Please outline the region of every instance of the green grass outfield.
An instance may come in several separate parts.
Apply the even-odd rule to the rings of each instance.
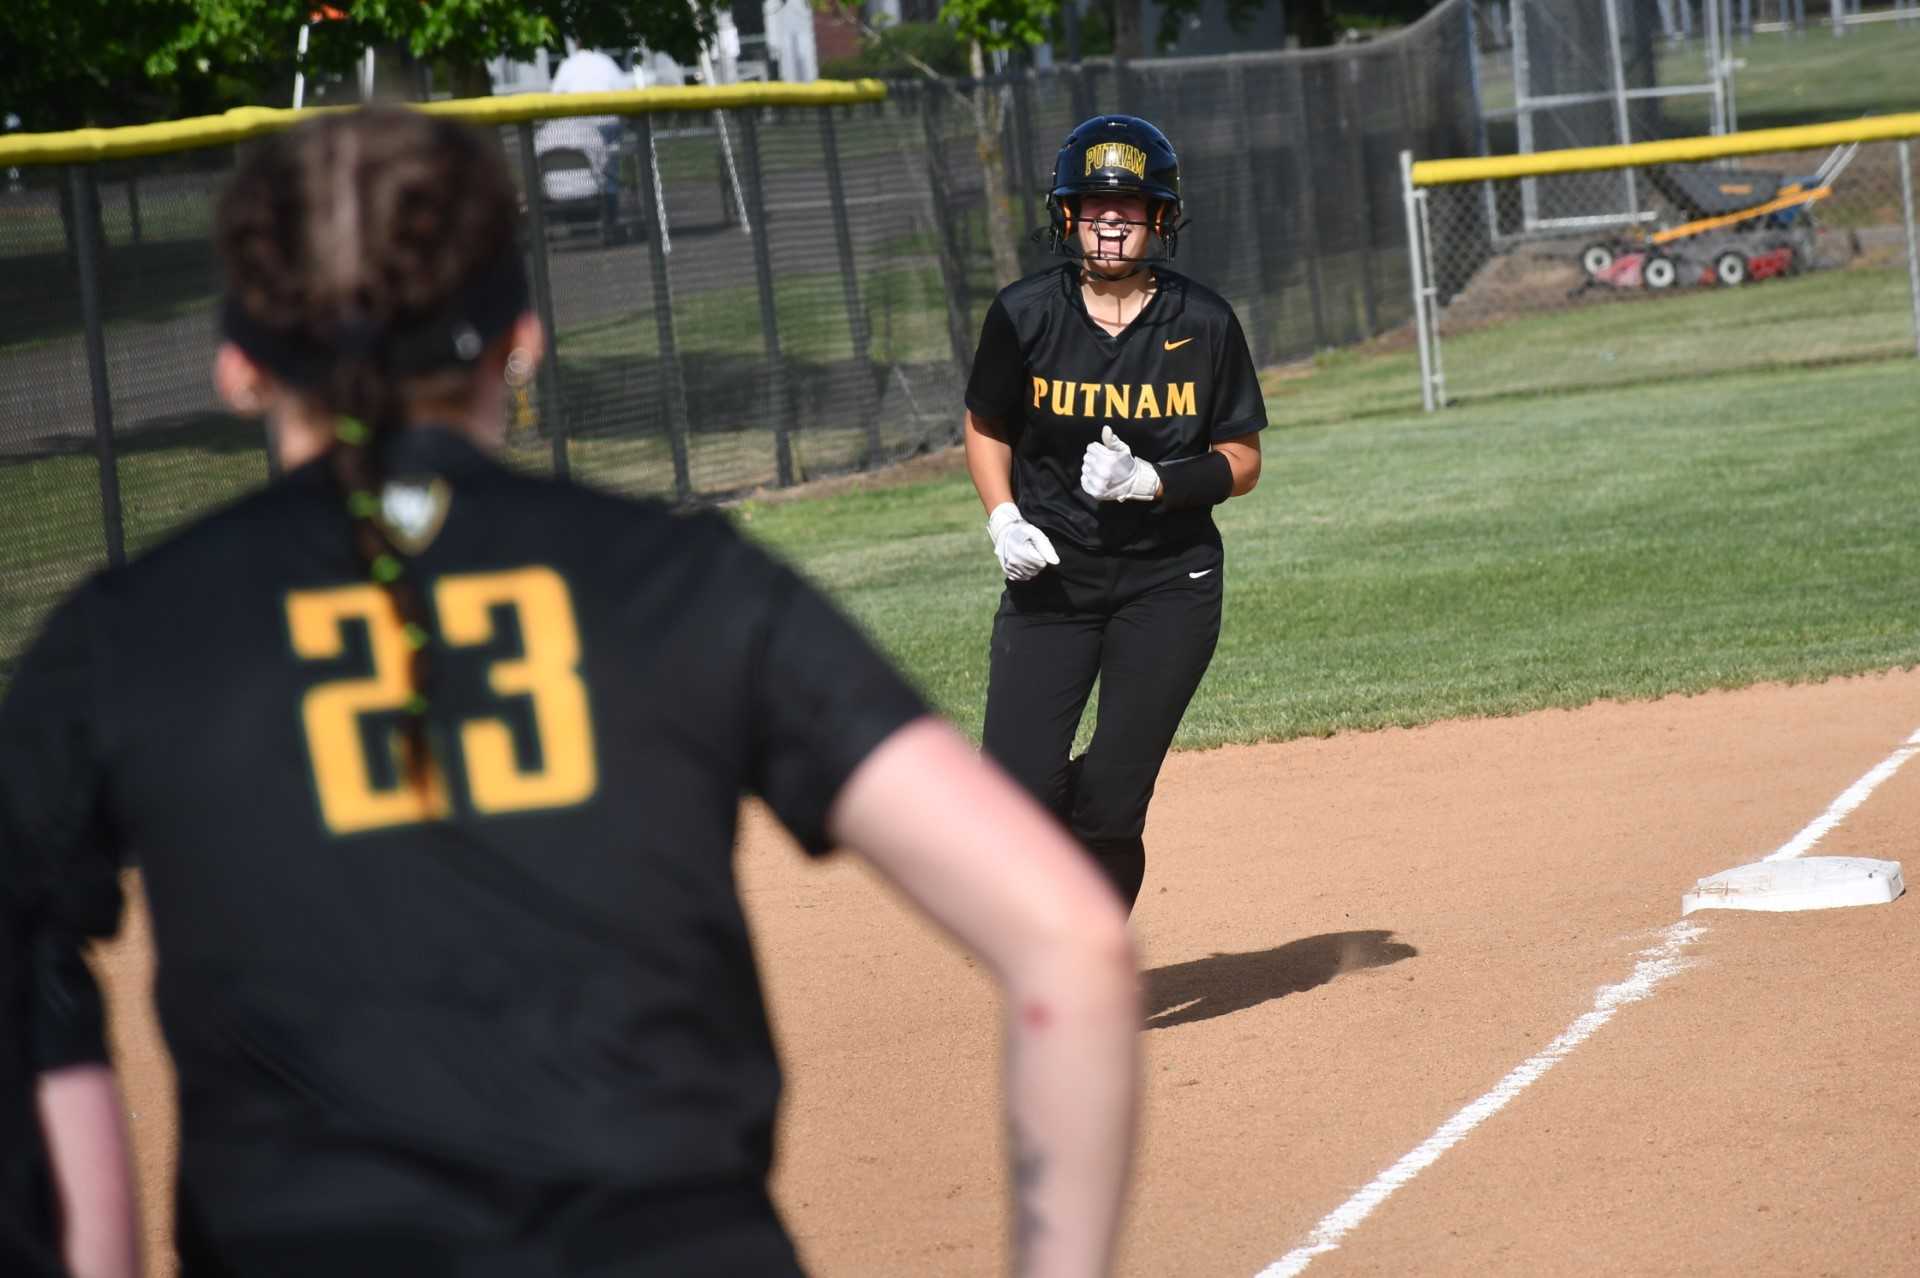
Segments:
[[[1219,514],[1228,549],[1228,609],[1221,647],[1177,741],[1187,747],[1312,735],[1783,680],[1805,680],[1912,664],[1920,658],[1911,569],[1920,551],[1909,478],[1920,466],[1920,369],[1911,360],[1509,401],[1429,416],[1403,414],[1289,427],[1289,400],[1366,373],[1365,360],[1343,360],[1321,374],[1277,387],[1262,486]],[[740,508],[744,527],[797,562],[842,601],[962,727],[978,735],[990,618],[1000,587],[977,504],[963,475],[910,487]]]
[[[1569,303],[1565,290],[1580,274],[1570,252],[1548,291],[1500,293],[1498,283],[1474,290],[1442,314],[1438,335],[1448,401],[1469,408],[1505,398],[1618,388],[1630,395],[1653,394],[1655,383],[1682,382],[1716,374],[1737,379],[1777,369],[1896,359],[1915,351],[1914,319],[1905,265],[1881,245],[1859,268],[1822,270],[1733,288],[1685,287],[1663,296],[1643,290],[1597,290]],[[1321,373],[1338,374],[1284,382],[1293,421],[1328,421],[1419,406],[1418,350],[1403,332],[1379,349],[1351,347],[1325,352],[1315,361]],[[1474,306],[1503,319],[1468,323],[1458,317]]]
[[[1219,652],[1178,740],[1190,747],[1370,728],[1906,666],[1920,660],[1911,568],[1920,555],[1910,476],[1920,471],[1920,367],[1911,358],[1816,369],[1783,369],[1480,403],[1429,416],[1391,405],[1380,372],[1406,357],[1344,353],[1310,373],[1271,377],[1262,487],[1219,513],[1228,546],[1228,617]],[[734,507],[742,527],[792,559],[851,610],[963,728],[978,734],[988,630],[1000,583],[970,486],[959,473],[933,482]],[[10,656],[42,607],[100,555],[90,459],[81,456],[0,467],[0,501],[15,532],[0,544],[0,652]],[[213,430],[123,459],[130,547],[265,473],[249,442]]]

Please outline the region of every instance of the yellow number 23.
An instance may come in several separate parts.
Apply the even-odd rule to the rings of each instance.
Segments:
[[[527,769],[516,756],[513,728],[496,715],[467,716],[460,723],[458,737],[468,798],[476,814],[491,815],[570,806],[590,799],[597,786],[597,768],[587,693],[579,674],[580,644],[566,580],[546,566],[533,566],[506,572],[442,576],[432,586],[440,638],[448,649],[479,647],[495,641],[495,609],[510,608],[517,619],[522,652],[488,665],[487,688],[501,698],[526,698],[538,744],[538,765]],[[394,783],[377,786],[365,716],[402,712],[411,692],[407,678],[408,647],[402,627],[385,592],[373,584],[289,593],[287,608],[293,651],[304,661],[333,661],[345,656],[349,622],[366,627],[372,673],[323,681],[306,692],[301,708],[322,818],[335,835],[443,818],[450,809],[444,778],[436,774],[424,788],[400,782],[391,731],[377,737],[394,766],[385,769]]]

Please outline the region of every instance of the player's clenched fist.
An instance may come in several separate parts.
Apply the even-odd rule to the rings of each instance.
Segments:
[[[1101,440],[1086,445],[1081,472],[1081,487],[1089,496],[1102,501],[1145,501],[1154,499],[1160,491],[1159,476],[1152,465],[1135,457],[1127,445],[1114,434],[1111,426],[1103,426]]]
[[[1025,520],[1014,502],[1003,502],[990,513],[987,528],[1006,580],[1017,582],[1027,581],[1049,566],[1057,565],[1060,561],[1052,543],[1042,531]]]

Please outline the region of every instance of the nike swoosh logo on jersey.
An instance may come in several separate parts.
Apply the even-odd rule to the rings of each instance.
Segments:
[[[1190,571],[1187,575],[1192,579],[1197,579],[1202,578],[1210,574],[1214,570],[1209,569],[1198,571]]]
[[[1166,351],[1173,351],[1189,343],[1195,339],[1190,337],[1185,339],[1181,339],[1177,341],[1163,341],[1163,349]]]

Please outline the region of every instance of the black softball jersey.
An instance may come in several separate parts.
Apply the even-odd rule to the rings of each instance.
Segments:
[[[1159,554],[1217,538],[1208,509],[1168,511],[1158,502],[1100,502],[1085,494],[1079,483],[1084,450],[1109,425],[1139,458],[1155,464],[1202,456],[1213,444],[1263,429],[1268,422],[1257,376],[1240,324],[1225,298],[1174,271],[1154,269],[1157,290],[1122,334],[1110,335],[1088,316],[1076,266],[1070,263],[1022,279],[1002,290],[987,311],[966,392],[966,407],[977,416],[1002,422],[1013,451],[1012,490],[1023,517],[1049,534],[1093,552]]]
[[[509,471],[444,430],[412,430],[389,445],[386,507],[431,612],[431,774],[412,785],[395,743],[409,697],[406,632],[351,552],[345,501],[324,460],[304,467],[83,588],[53,615],[0,705],[0,877],[12,916],[35,930],[99,936],[116,925],[119,864],[140,864],[155,926],[158,1012],[177,1070],[182,1119],[177,1236],[189,1272],[366,1272],[370,1256],[412,1273],[576,1273],[735,1273],[776,1272],[725,1248],[742,1212],[764,1211],[779,1075],[731,862],[740,793],[757,792],[809,852],[828,848],[827,813],[847,778],[880,742],[925,711],[922,701],[819,595],[712,515],[691,516]],[[685,1241],[682,1259],[648,1268],[630,1249]],[[564,1239],[578,1265],[554,1266],[551,1240]]]

